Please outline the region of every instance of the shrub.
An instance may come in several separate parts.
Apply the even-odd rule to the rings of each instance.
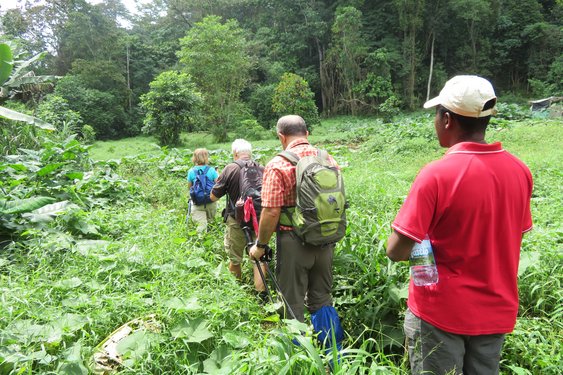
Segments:
[[[392,120],[392,118],[400,113],[401,100],[394,95],[390,95],[384,102],[379,105],[378,109],[383,118],[384,122],[388,122]]]
[[[320,121],[317,108],[314,101],[314,94],[311,90],[307,82],[301,77],[292,73],[285,73],[276,87],[272,102],[272,110],[278,116],[293,114],[300,115],[305,121],[310,132],[315,125],[319,125]]]
[[[497,110],[498,112],[495,117],[502,119],[513,120],[518,120],[523,119],[530,118],[530,111],[527,107],[520,105],[512,103],[504,103],[502,102],[497,104]]]
[[[95,135],[96,135],[95,131],[93,127],[89,125],[85,125],[82,127],[81,134],[82,140],[87,144],[92,144],[95,140]]]
[[[154,135],[158,138],[161,145],[179,145],[180,133],[183,129],[192,130],[202,102],[201,94],[197,90],[189,74],[173,71],[167,71],[160,74],[150,85],[150,91],[140,97],[141,101],[141,106],[147,111],[144,123],[143,132]]]
[[[251,94],[249,100],[249,104],[250,108],[260,124],[265,128],[268,129],[274,126],[277,120],[276,115],[273,111],[272,106],[273,97],[275,92],[276,85],[258,85]]]
[[[269,134],[256,120],[252,119],[243,120],[235,133],[237,138],[243,138],[247,140],[254,140],[252,141],[266,139]]]

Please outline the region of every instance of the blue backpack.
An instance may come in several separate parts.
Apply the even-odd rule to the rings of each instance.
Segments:
[[[193,184],[190,188],[190,195],[192,202],[196,205],[204,205],[208,203],[211,203],[210,196],[211,191],[214,185],[214,181],[208,178],[207,173],[210,167],[207,166],[203,169],[199,169],[197,172],[196,178]]]

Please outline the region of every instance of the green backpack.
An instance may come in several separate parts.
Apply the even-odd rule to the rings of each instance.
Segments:
[[[292,152],[284,151],[278,154],[296,166],[296,184],[297,194],[295,207],[283,208],[280,220],[280,225],[292,226],[294,231],[303,242],[317,246],[335,243],[345,236],[347,223],[345,211],[347,207],[343,179],[339,169],[331,165],[326,151],[318,150],[316,156],[306,156],[301,158]]]

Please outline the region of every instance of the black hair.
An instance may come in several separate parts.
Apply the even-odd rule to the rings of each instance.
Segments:
[[[464,133],[468,134],[479,133],[483,133],[486,129],[490,120],[491,116],[481,117],[479,118],[469,117],[457,114],[446,108],[441,105],[437,105],[436,111],[440,114],[440,117],[444,115],[444,113],[449,113],[451,117],[455,118],[459,124]],[[490,109],[494,107],[496,103],[496,98],[493,98],[485,103],[482,110],[484,111]]]

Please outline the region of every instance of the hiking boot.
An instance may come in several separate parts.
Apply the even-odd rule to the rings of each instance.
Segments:
[[[259,292],[258,293],[258,297],[261,305],[263,305],[267,304],[269,299],[268,294],[266,291],[261,291]]]

